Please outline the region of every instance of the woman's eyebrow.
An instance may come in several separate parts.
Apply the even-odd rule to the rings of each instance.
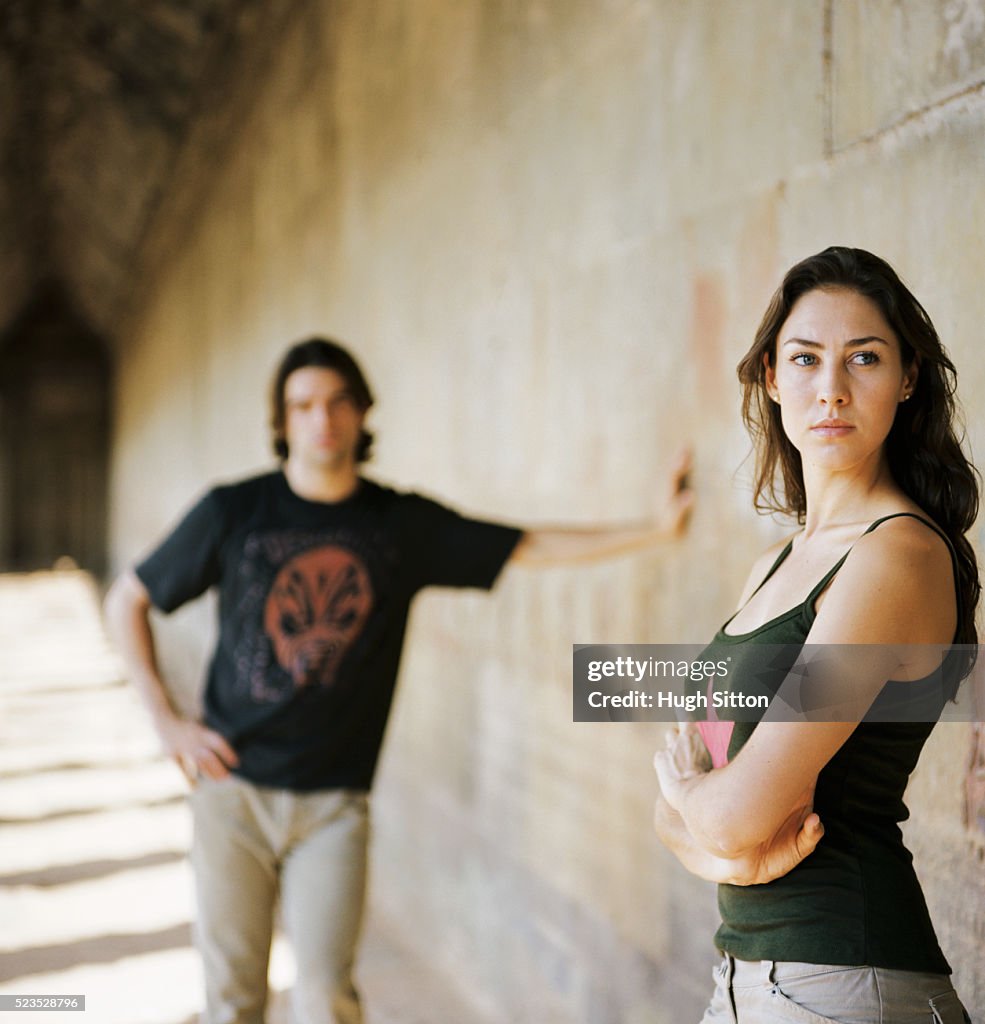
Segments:
[[[873,342],[877,342],[888,345],[886,340],[878,336],[873,335],[850,340],[844,343],[847,346],[860,346]],[[818,348],[822,348],[823,344],[819,342],[811,340],[796,338],[790,338],[782,342],[782,346],[793,344],[800,346]]]

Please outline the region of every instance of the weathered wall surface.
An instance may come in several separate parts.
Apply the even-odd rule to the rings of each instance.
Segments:
[[[694,441],[699,502],[690,538],[681,546],[583,570],[509,571],[493,596],[427,594],[417,605],[378,795],[376,904],[472,992],[493,1020],[648,1024],[697,1018],[708,988],[715,897],[661,852],[649,829],[656,727],[570,724],[570,643],[578,641],[697,641],[708,638],[733,604],[752,552],[781,530],[751,514],[734,368],[774,285],[789,263],[832,242],[866,246],[890,258],[925,302],[959,366],[972,446],[983,449],[981,226],[985,221],[985,4],[835,0],[529,2],[355,0],[285,5],[280,31],[235,99],[236,131],[189,167],[174,223],[163,225],[120,367],[114,486],[115,559],[122,564],[143,550],[207,482],[265,464],[266,379],[283,345],[310,331],[336,334],[360,352],[378,395],[376,474],[473,510],[526,523],[624,521],[646,515],[658,479],[679,440]],[[979,1015],[985,1013],[983,846],[960,823],[960,792],[969,727],[955,725],[936,735],[913,783],[910,838],[958,985]],[[202,608],[169,625],[176,677],[187,680],[206,641]]]

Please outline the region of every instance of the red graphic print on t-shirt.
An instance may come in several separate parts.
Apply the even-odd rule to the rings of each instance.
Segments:
[[[329,686],[333,683],[341,660],[361,631],[373,603],[373,593],[368,573],[363,563],[348,550],[333,546],[324,546],[303,552],[290,560],[280,569],[267,598],[264,614],[264,626],[272,641],[277,662],[291,675],[296,687],[317,684]]]

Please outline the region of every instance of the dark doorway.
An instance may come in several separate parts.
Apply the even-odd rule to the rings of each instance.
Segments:
[[[61,559],[72,559],[79,566],[100,575],[105,572],[110,380],[110,363],[104,343],[83,323],[59,289],[49,287],[40,292],[0,339],[0,570],[48,569]]]

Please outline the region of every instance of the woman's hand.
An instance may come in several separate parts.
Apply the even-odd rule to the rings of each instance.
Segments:
[[[785,875],[814,851],[824,834],[824,828],[819,817],[812,809],[813,791],[813,786],[805,794],[803,802],[789,815],[775,835],[742,855],[725,860],[730,867],[729,876],[720,880],[733,884],[745,886],[765,883]]]
[[[747,853],[734,858],[725,858],[700,847],[689,833],[683,820],[661,795],[657,799],[654,810],[654,828],[659,839],[669,848],[688,871],[708,881],[742,886],[764,884],[786,874],[813,852],[825,832],[816,813],[808,813],[801,823],[799,815],[793,816],[773,838]]]
[[[654,825],[657,835],[689,871],[709,881],[739,885],[763,884],[786,874],[813,852],[824,833],[824,828],[812,807],[814,788],[813,784],[804,791],[787,817],[773,835],[757,845],[727,857],[700,844],[689,831],[686,823],[679,812],[688,789],[710,769],[710,758],[695,725],[688,723],[667,737],[667,750],[658,752],[653,759],[661,790],[654,811]]]
[[[680,811],[689,780],[695,779],[711,769],[711,758],[695,724],[691,722],[679,723],[677,731],[669,731],[666,737],[667,750],[656,752],[653,763],[664,797],[670,807],[676,811]]]

